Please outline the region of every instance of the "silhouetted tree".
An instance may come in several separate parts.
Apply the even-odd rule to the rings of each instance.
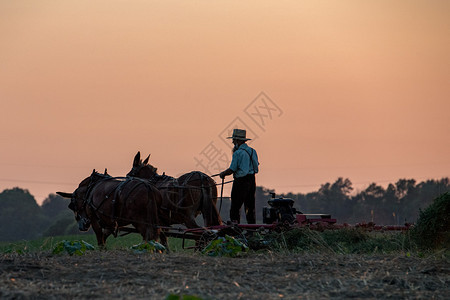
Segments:
[[[71,211],[68,207],[69,202],[68,199],[66,199],[58,195],[54,194],[50,194],[43,202],[41,206],[42,210],[45,216],[52,219],[56,218],[61,213],[69,213],[72,215]]]
[[[379,223],[384,220],[386,212],[383,208],[385,201],[384,196],[386,191],[380,186],[375,183],[372,183],[364,190],[359,193],[353,197],[355,203],[354,212],[352,218],[351,217],[352,222],[364,222],[362,221]]]
[[[79,233],[77,224],[75,220],[73,212],[68,208],[69,200],[55,194],[50,194],[43,202],[41,208],[44,215],[49,219],[50,223],[48,227],[43,233],[44,236],[55,236],[75,234]]]
[[[53,222],[48,228],[44,231],[43,236],[57,236],[68,235],[79,234],[80,232],[78,228],[77,224],[73,216],[74,215],[70,216],[61,217]],[[92,229],[91,232],[92,234]]]
[[[370,184],[366,189],[359,192],[351,198],[350,194],[353,188],[350,180],[341,178],[338,178],[334,184],[327,183],[323,184],[318,191],[313,192],[306,194],[286,194],[285,196],[296,200],[296,206],[300,205],[300,210],[305,213],[329,213],[341,223],[352,223],[373,221],[378,224],[402,224],[406,221],[410,223],[415,222],[418,216],[420,208],[424,208],[431,204],[432,199],[446,192],[450,191],[449,178],[443,178],[440,180],[430,180],[417,184],[414,179],[400,179],[394,184],[390,183],[386,189],[374,183]]]
[[[305,203],[307,208],[302,211],[304,213],[328,213],[327,210],[326,203],[325,203],[323,195],[319,192],[310,192],[312,193],[307,193],[305,197]]]
[[[396,188],[396,192],[397,200],[399,205],[398,205],[396,213],[397,217],[397,224],[402,224],[406,221],[411,222],[417,218],[419,209],[416,204],[416,199],[417,195],[416,186],[415,187],[416,181],[413,179],[400,179],[395,184]],[[417,211],[417,215],[413,217],[415,211]]]
[[[319,194],[323,197],[322,200],[327,208],[329,213],[337,218],[346,219],[352,215],[352,211],[353,207],[350,203],[351,201],[350,193],[353,189],[351,181],[348,179],[344,179],[340,176],[333,184],[327,183],[321,186],[319,190]]]
[[[396,187],[396,195],[398,200],[401,201],[402,199],[403,198],[414,189],[416,181],[413,179],[401,179],[397,181],[395,185]]]
[[[42,213],[40,208],[33,197],[28,190],[17,188],[4,190],[0,195],[0,240],[7,241],[13,241],[23,239],[32,239],[38,237],[44,228],[48,225],[48,221]]]

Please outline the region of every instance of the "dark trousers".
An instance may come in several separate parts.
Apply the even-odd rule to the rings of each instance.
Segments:
[[[244,207],[247,221],[248,224],[256,224],[255,203],[255,193],[256,189],[255,174],[250,174],[240,178],[235,178],[233,184],[231,194],[231,202],[230,217],[231,221],[235,222],[240,223],[240,209],[244,203]]]

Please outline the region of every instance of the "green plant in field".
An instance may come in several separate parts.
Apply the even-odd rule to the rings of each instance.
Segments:
[[[52,252],[54,254],[59,254],[65,251],[70,255],[83,255],[88,250],[94,250],[94,246],[82,240],[80,241],[77,240],[73,241],[64,240],[58,243],[57,243],[55,247]]]
[[[413,237],[418,247],[422,249],[436,249],[443,248],[450,249],[450,193],[447,192],[434,199],[433,203],[424,210],[425,211],[420,210],[419,218],[412,231]]]
[[[210,242],[202,251],[203,254],[207,254],[209,256],[218,256],[235,257],[242,252],[248,251],[248,246],[236,239],[226,234],[225,237],[220,237]]]
[[[41,239],[27,241],[25,240],[12,243],[0,242],[0,253],[10,253],[23,254],[37,251],[48,250],[52,248],[50,246],[52,238],[39,238]]]
[[[76,235],[70,235],[47,237],[40,238],[32,240],[26,240],[14,242],[0,242],[0,253],[11,253],[22,254],[41,251],[48,251],[52,252],[58,243],[65,240],[82,240],[95,246],[97,242],[94,234],[78,234]],[[131,245],[139,244],[142,240],[142,236],[135,234],[130,234],[122,237],[108,240],[107,249],[110,250],[115,250],[119,249],[124,250],[129,250]],[[170,250],[173,252],[184,251],[182,245],[182,239],[176,238],[169,238]],[[193,246],[194,242],[190,240],[186,240],[185,246]]]
[[[24,247],[19,247],[12,245],[11,246],[11,247],[6,248],[1,252],[6,253],[15,253],[21,255],[29,252],[29,250],[26,246]]]
[[[134,245],[130,248],[136,253],[161,253],[165,251],[166,249],[163,245],[155,241],[148,241],[150,242],[145,242],[135,245]]]

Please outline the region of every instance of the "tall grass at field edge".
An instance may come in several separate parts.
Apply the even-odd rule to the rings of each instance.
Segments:
[[[15,253],[20,254],[38,252],[47,251],[51,252],[58,243],[64,240],[82,240],[94,246],[98,249],[95,235],[91,234],[81,234],[77,235],[73,235],[49,237],[45,237],[33,240],[27,241],[26,240],[14,242],[0,242],[0,253]],[[115,238],[111,237],[107,239],[106,248],[108,250],[122,250],[129,249],[133,246],[142,242],[141,236],[136,234],[132,234]],[[176,252],[179,251],[183,251],[182,246],[182,240],[175,238],[169,238],[169,245],[170,251]],[[193,246],[193,241],[187,241],[186,246]]]

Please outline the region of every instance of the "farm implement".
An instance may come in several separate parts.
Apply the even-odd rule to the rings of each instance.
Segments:
[[[183,248],[195,248],[200,250],[214,240],[232,237],[243,242],[248,246],[250,240],[260,237],[259,241],[264,244],[266,236],[301,228],[319,231],[349,228],[361,228],[367,231],[407,231],[410,227],[409,223],[403,226],[378,226],[372,223],[365,223],[353,225],[345,224],[340,224],[329,214],[304,214],[293,207],[294,200],[287,198],[275,198],[275,193],[268,202],[269,206],[263,208],[263,224],[252,224],[222,223],[219,212],[215,206],[214,197],[205,197],[205,193],[197,192],[211,189],[210,186],[196,186],[188,184],[179,185],[177,180],[167,178],[163,175],[163,183],[169,182],[169,186],[163,185],[159,189],[148,180],[136,177],[115,178],[106,173],[102,174],[94,170],[90,176],[84,179],[74,193],[57,192],[60,196],[71,199],[68,207],[74,211],[78,226],[81,231],[86,231],[92,226],[96,235],[98,245],[104,248],[107,237],[111,235],[125,235],[131,233],[140,233],[144,240],[160,239],[165,246],[168,237],[181,238]],[[195,221],[195,217],[198,211],[192,207],[201,208],[206,227],[199,227]],[[192,172],[187,175],[187,182],[195,176],[202,182],[207,178],[199,172]],[[190,246],[186,246],[186,240],[195,240],[195,246]],[[182,223],[185,227],[175,227]],[[167,199],[165,203],[161,199]]]
[[[318,231],[357,228],[368,231],[406,231],[413,227],[411,224],[399,225],[377,225],[371,222],[367,223],[359,223],[354,225],[346,224],[338,224],[336,219],[332,218],[330,214],[306,214],[296,210],[293,206],[294,200],[287,198],[276,198],[273,193],[272,199],[268,201],[269,206],[263,207],[263,224],[240,224],[228,222],[226,224],[206,227],[195,228],[173,227],[160,227],[166,236],[174,237],[182,239],[182,245],[183,249],[192,249],[201,250],[210,242],[220,237],[230,236],[239,239],[248,245],[248,240],[255,236],[263,237],[268,234],[285,232],[290,230],[303,228]],[[195,240],[195,246],[188,246],[186,240]]]

